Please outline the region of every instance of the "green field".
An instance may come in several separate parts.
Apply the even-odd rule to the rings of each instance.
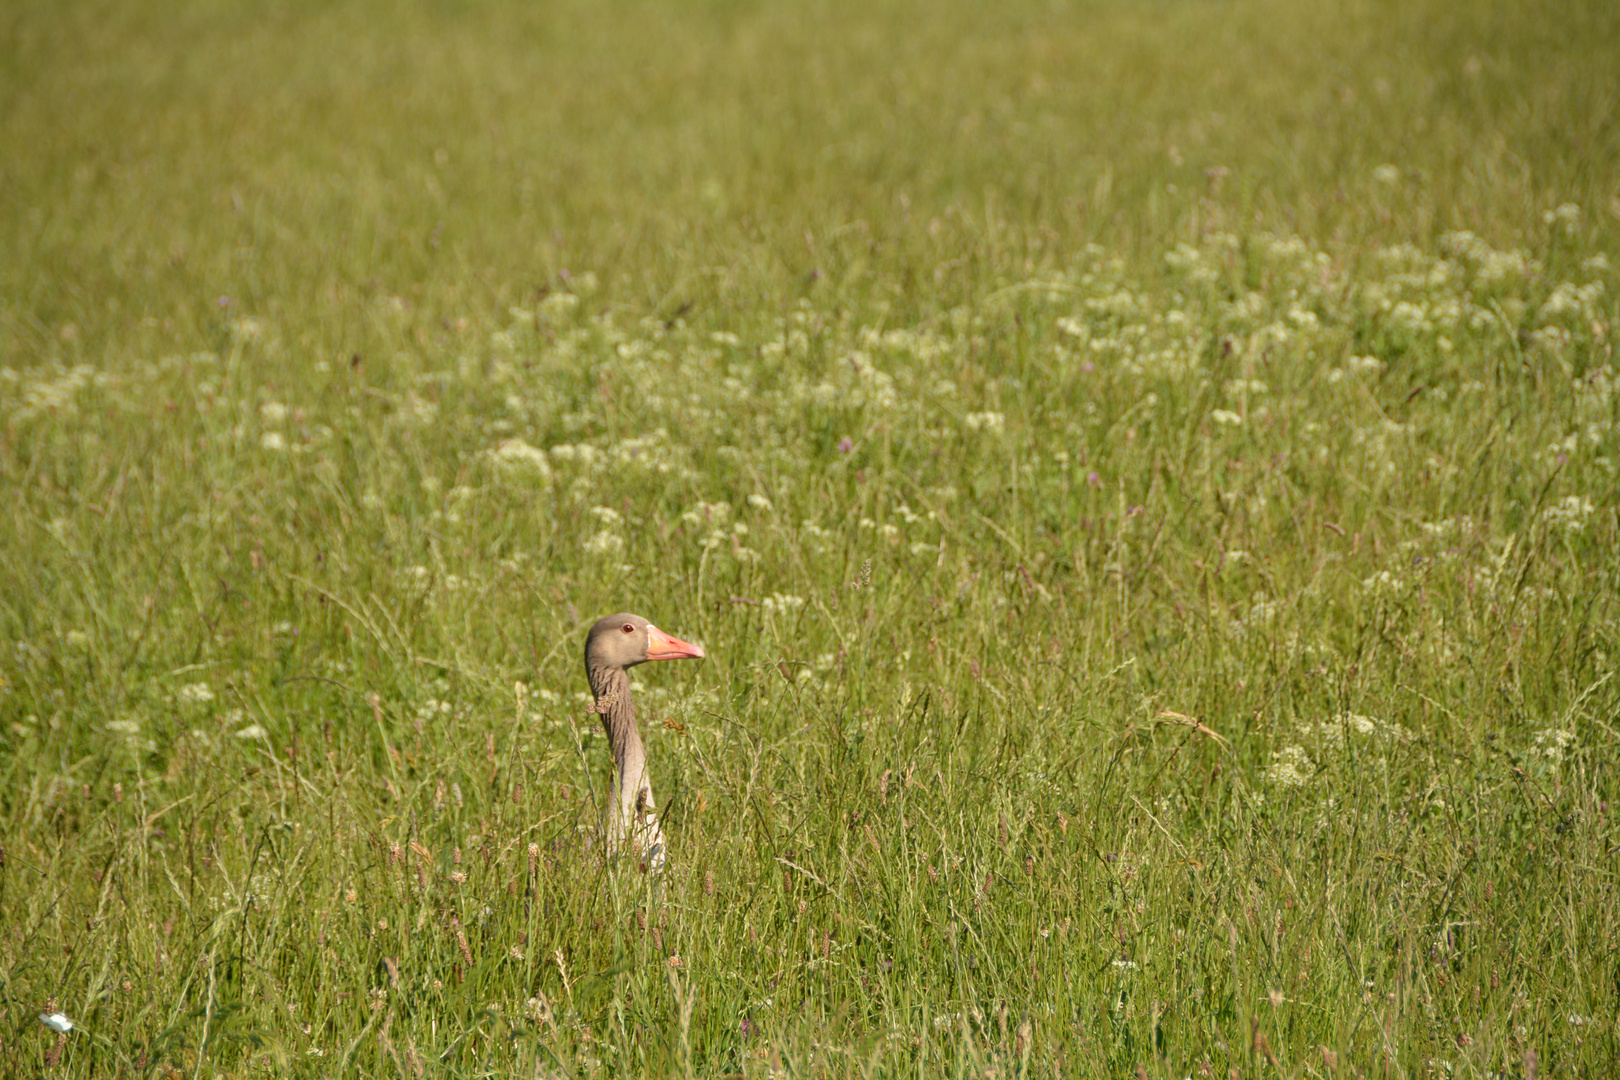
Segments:
[[[0,1077],[262,1077],[1608,1077],[1620,1056],[1620,777],[1620,364],[1620,4],[1297,0],[490,2],[16,2],[0,9]],[[589,845],[611,772],[579,660],[585,627],[626,609],[706,648],[708,660],[637,668],[638,696],[671,863],[661,878]]]

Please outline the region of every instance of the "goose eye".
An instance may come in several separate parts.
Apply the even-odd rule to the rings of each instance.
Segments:
[[[634,625],[626,623],[621,628],[623,633],[630,634],[634,633]]]

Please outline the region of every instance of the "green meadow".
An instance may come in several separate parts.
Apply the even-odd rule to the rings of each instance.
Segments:
[[[902,4],[888,0],[129,2],[15,0],[0,17],[0,1075],[17,1077],[798,1077],[1603,1078],[1620,1058],[1620,778],[1620,365],[1620,5],[1583,0],[1176,0]],[[625,609],[705,648],[708,659],[636,668],[636,693],[670,859],[662,876],[592,845],[611,770],[580,662],[585,627]]]

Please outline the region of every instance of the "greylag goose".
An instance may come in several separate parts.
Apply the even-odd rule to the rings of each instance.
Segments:
[[[649,872],[661,872],[665,858],[664,839],[656,817],[644,746],[637,725],[628,668],[646,661],[705,657],[702,648],[669,635],[636,614],[620,613],[600,619],[590,628],[585,645],[585,667],[594,700],[590,710],[599,715],[614,757],[614,778],[605,813],[605,838],[608,851],[628,851],[645,857]]]

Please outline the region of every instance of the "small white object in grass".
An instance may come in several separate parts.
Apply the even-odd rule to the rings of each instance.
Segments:
[[[1568,749],[1576,742],[1575,733],[1570,730],[1555,728],[1547,728],[1534,733],[1532,752],[1545,758],[1555,761],[1561,761]]]
[[[194,683],[180,687],[176,694],[176,700],[183,704],[201,704],[213,700],[214,694],[209,685],[205,683]]]
[[[966,414],[963,419],[965,426],[974,430],[1001,431],[1005,423],[1004,413],[987,411]]]
[[[41,1023],[59,1033],[65,1033],[73,1029],[74,1024],[66,1015],[60,1012],[38,1014]]]
[[[486,454],[497,467],[508,472],[528,471],[543,478],[550,476],[550,465],[546,452],[529,444],[523,439],[514,437],[504,440]]]
[[[1383,164],[1373,170],[1373,178],[1381,184],[1392,185],[1398,182],[1400,178],[1400,170],[1392,164]]]
[[[1351,713],[1341,713],[1335,718],[1338,723],[1360,735],[1365,736],[1373,734],[1378,726],[1377,722],[1371,718],[1363,715]]]
[[[1550,525],[1562,527],[1570,531],[1583,531],[1586,517],[1592,514],[1595,508],[1591,499],[1581,496],[1571,495],[1544,509],[1542,515],[1543,520]]]
[[[1240,426],[1243,422],[1242,416],[1234,412],[1222,409],[1215,409],[1210,414],[1210,418],[1218,424],[1223,425]]]
[[[235,737],[243,740],[262,739],[267,737],[267,731],[263,726],[256,724],[252,724],[239,730],[235,733]]]
[[[1286,746],[1274,756],[1272,763],[1263,770],[1262,775],[1267,782],[1287,787],[1302,787],[1309,783],[1316,768],[1301,746],[1294,745]]]
[[[1577,203],[1564,203],[1555,209],[1544,213],[1544,222],[1549,225],[1561,225],[1565,228],[1571,230],[1578,224],[1581,216],[1581,209]]]
[[[1404,581],[1387,570],[1380,570],[1362,581],[1362,587],[1368,590],[1391,591],[1399,591],[1405,587]]]
[[[624,538],[614,533],[606,531],[600,531],[594,536],[586,540],[582,546],[584,551],[589,554],[615,554],[623,550],[625,543]]]

